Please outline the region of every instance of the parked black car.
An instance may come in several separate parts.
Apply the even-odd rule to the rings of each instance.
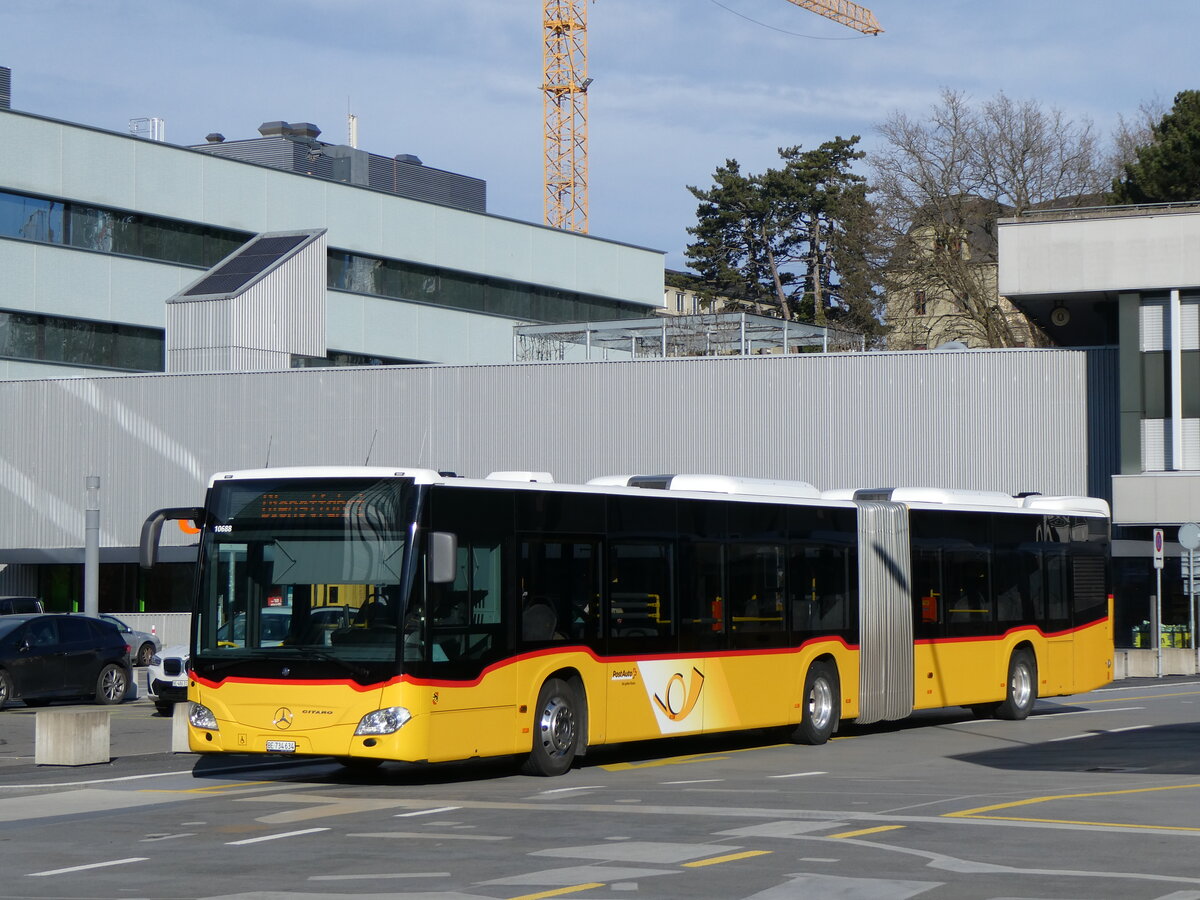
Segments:
[[[23,614],[36,614],[44,612],[44,607],[38,598],[26,596],[1,596],[0,601],[0,615]]]
[[[43,706],[55,699],[92,699],[101,704],[119,703],[126,695],[132,676],[129,658],[130,647],[114,625],[89,617],[63,614],[11,615],[0,617],[0,709],[13,700],[24,700],[27,706]]]

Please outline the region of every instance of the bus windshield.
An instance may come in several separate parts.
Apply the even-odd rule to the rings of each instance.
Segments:
[[[211,658],[301,657],[349,661],[394,662],[408,588],[410,536],[415,519],[416,493],[409,478],[323,480],[315,479],[235,481],[215,484],[210,492],[207,523],[200,551],[196,635],[197,652]]]

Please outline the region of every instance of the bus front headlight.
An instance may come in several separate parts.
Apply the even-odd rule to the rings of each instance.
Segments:
[[[214,714],[210,709],[200,703],[192,702],[189,717],[190,724],[197,728],[213,731],[220,730]]]
[[[396,732],[412,718],[411,712],[403,707],[392,707],[374,711],[362,717],[355,731],[355,735],[377,735],[390,734]]]

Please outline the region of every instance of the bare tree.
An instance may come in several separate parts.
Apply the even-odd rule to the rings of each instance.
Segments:
[[[874,196],[885,224],[888,255],[884,279],[893,334],[901,325],[909,330],[908,342],[924,345],[954,340],[977,346],[1020,346],[1043,343],[1045,339],[1014,307],[998,295],[996,283],[996,219],[1041,206],[1093,205],[1111,181],[1090,120],[1072,121],[1059,110],[1045,108],[1036,101],[1015,101],[1002,93],[981,104],[972,104],[963,93],[945,89],[926,120],[917,120],[897,111],[878,128],[886,144],[871,160]],[[925,334],[925,342],[915,338],[916,328]]]
[[[1156,97],[1140,104],[1136,113],[1127,120],[1123,114],[1118,116],[1118,123],[1112,135],[1112,147],[1105,160],[1108,177],[1115,181],[1123,174],[1126,166],[1136,162],[1138,148],[1151,143],[1155,140],[1153,126],[1159,123],[1170,109],[1161,98]]]

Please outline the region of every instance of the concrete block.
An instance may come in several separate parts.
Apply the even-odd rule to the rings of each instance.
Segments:
[[[35,717],[35,764],[76,766],[110,762],[111,711],[103,708],[63,708],[38,710]]]
[[[182,753],[191,752],[188,737],[188,719],[190,711],[190,701],[183,701],[175,704],[173,708],[171,736],[171,753]]]

